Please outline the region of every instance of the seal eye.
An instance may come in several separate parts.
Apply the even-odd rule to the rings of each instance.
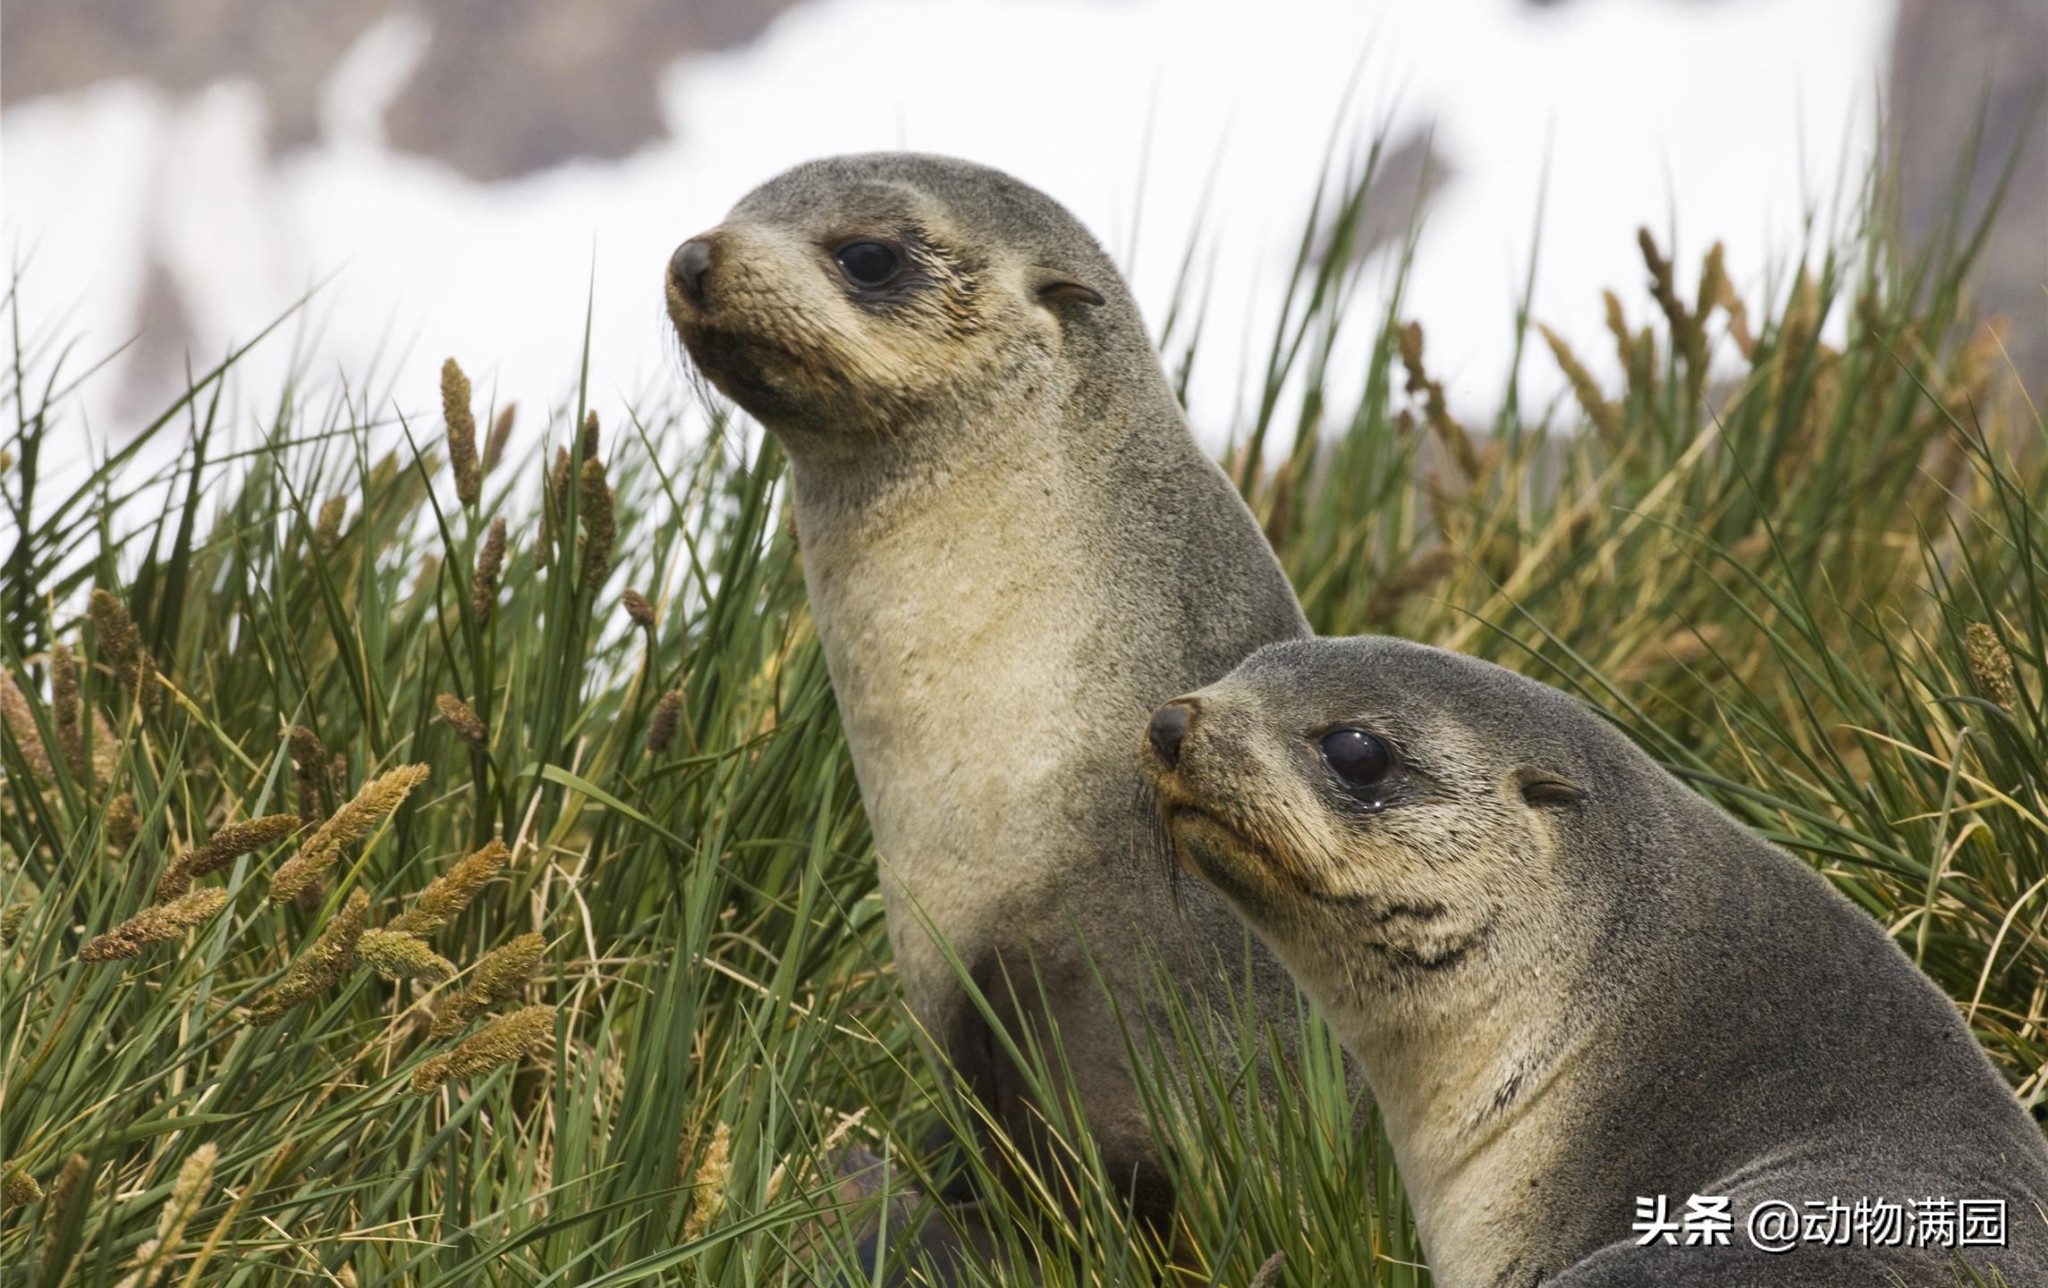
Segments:
[[[1390,750],[1382,740],[1364,731],[1352,728],[1342,728],[1330,732],[1322,738],[1320,745],[1325,762],[1340,780],[1354,787],[1368,786],[1382,779],[1392,768],[1393,758]]]
[[[864,240],[848,243],[835,253],[835,261],[848,281],[858,287],[871,288],[882,286],[896,276],[902,266],[902,258],[896,249],[880,241]]]

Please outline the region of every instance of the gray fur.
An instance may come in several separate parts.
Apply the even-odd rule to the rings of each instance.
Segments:
[[[1037,1122],[1016,1077],[919,919],[928,919],[1000,1008],[1016,987],[1029,1025],[1042,1026],[1035,967],[1097,1140],[1118,1177],[1135,1178],[1141,1210],[1161,1214],[1168,1196],[1125,1059],[1124,1039],[1090,968],[1090,954],[1129,1021],[1145,1014],[1154,951],[1194,1001],[1219,994],[1252,952],[1266,1013],[1293,1016],[1294,989],[1221,901],[1203,891],[1177,913],[1164,866],[1132,857],[1150,825],[1133,756],[1153,705],[1220,676],[1259,645],[1308,633],[1286,578],[1231,484],[1194,443],[1126,286],[1095,240],[1051,198],[995,170],[941,157],[876,153],[806,163],[749,193],[716,231],[701,303],[669,284],[670,311],[699,368],[778,437],[789,453],[806,583],[876,840],[896,966],[913,1013],[1015,1135],[1028,1139]],[[836,274],[831,252],[858,234],[915,246],[913,289],[866,301]],[[1089,288],[1038,294],[1058,281]]]
[[[2048,1147],[1946,998],[1873,921],[1812,871],[1679,783],[1594,713],[1560,691],[1471,658],[1384,638],[1276,644],[1201,693],[1176,766],[1151,764],[1182,859],[1219,884],[1279,954],[1361,1063],[1382,1110],[1439,1285],[1785,1285],[1954,1284],[1948,1254],[1922,1250],[1754,1252],[1743,1231],[1749,1210],[1763,1200],[2005,1198],[2010,1247],[1969,1249],[1973,1266],[1996,1266],[2012,1285],[2048,1283]],[[1662,1194],[1676,1216],[1690,1195],[1730,1195],[1736,1223],[1729,1247],[1637,1246],[1635,1199]],[[1399,768],[1371,787],[1350,789],[1323,763],[1318,741],[1331,726],[1363,727],[1395,746]]]

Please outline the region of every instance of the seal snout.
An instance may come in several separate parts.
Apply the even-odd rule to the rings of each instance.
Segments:
[[[1191,700],[1183,699],[1167,703],[1156,710],[1148,726],[1148,741],[1152,750],[1167,769],[1178,767],[1183,742],[1197,714],[1197,705]]]
[[[715,256],[715,238],[713,234],[706,234],[684,241],[673,253],[669,266],[670,277],[677,288],[692,305],[701,308],[705,303],[704,280],[713,265]]]

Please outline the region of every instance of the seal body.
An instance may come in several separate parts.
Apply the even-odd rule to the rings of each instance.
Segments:
[[[1133,847],[1157,842],[1130,745],[1159,700],[1221,676],[1259,645],[1307,634],[1286,578],[1231,484],[1194,442],[1123,282],[1096,242],[1052,199],[994,170],[941,157],[875,153],[800,165],[744,197],[721,226],[679,248],[667,283],[670,313],[696,365],[785,445],[807,589],[874,835],[896,966],[915,1018],[1016,1137],[1029,1139],[1040,1117],[959,977],[962,967],[999,1013],[1043,1042],[1052,1018],[1083,1109],[1112,1169],[1135,1186],[1141,1209],[1158,1212],[1169,1199],[1125,1058],[1124,1023],[1142,1021],[1160,968],[1197,1003],[1253,973],[1263,1009],[1293,1015],[1293,986],[1219,899],[1205,893],[1176,912],[1165,865],[1133,861]]]
[[[1778,1285],[1951,1284],[1954,1253],[2016,1285],[2048,1281],[2048,1147],[1948,1001],[1871,919],[1808,868],[1690,791],[1572,697],[1484,662],[1396,640],[1365,638],[1281,644],[1259,651],[1223,681],[1161,709],[1145,756],[1176,851],[1259,929],[1360,1062],[1378,1103],[1440,1285]],[[1849,1229],[1856,1201],[2002,1203],[2006,1244],[1949,1248],[1859,1239]],[[1686,1242],[1694,1200],[1726,1200],[1724,1233]],[[1816,1237],[1838,1202],[1846,1247]],[[1773,1237],[1789,1207],[1795,1236]]]

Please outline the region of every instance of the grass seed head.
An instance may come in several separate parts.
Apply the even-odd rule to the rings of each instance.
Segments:
[[[140,817],[133,795],[123,791],[110,801],[103,816],[103,832],[107,845],[117,855],[126,854],[139,835]]]
[[[459,861],[446,873],[429,884],[418,897],[412,909],[391,923],[391,930],[418,935],[429,934],[445,926],[470,903],[479,889],[506,866],[510,854],[503,842],[494,838],[478,850]]]
[[[507,531],[506,520],[502,516],[493,519],[488,529],[484,543],[479,555],[472,583],[471,608],[479,622],[488,620],[495,606],[499,580],[506,551]]]
[[[721,1121],[716,1126],[693,1180],[694,1198],[690,1214],[686,1221],[683,1236],[686,1242],[702,1238],[708,1231],[724,1205],[732,1171],[730,1126]]]
[[[597,459],[600,449],[599,420],[595,409],[589,409],[582,426],[580,445],[580,459],[586,462]]]
[[[75,656],[67,645],[60,641],[53,646],[51,657],[52,689],[52,717],[60,754],[73,778],[82,784],[87,783],[89,767],[85,756],[80,715],[80,692]]]
[[[138,1267],[121,1281],[117,1288],[147,1288],[159,1281],[181,1248],[185,1228],[204,1202],[218,1155],[218,1147],[209,1142],[198,1147],[181,1166],[159,1218],[156,1237],[143,1243],[137,1252]]]
[[[338,546],[347,508],[347,497],[335,496],[324,502],[318,512],[314,536],[314,549],[321,556],[330,555]]]
[[[651,752],[658,754],[665,752],[672,743],[680,723],[682,692],[678,689],[671,689],[663,694],[657,704],[649,726],[646,745]]]
[[[45,1233],[40,1252],[40,1259],[47,1272],[52,1260],[57,1254],[56,1244],[60,1226],[73,1205],[88,1200],[92,1191],[88,1159],[81,1153],[74,1152],[67,1157],[49,1191],[49,1204],[43,1219]],[[61,1282],[61,1268],[57,1273]]]
[[[205,844],[180,856],[157,886],[158,901],[181,895],[190,888],[192,879],[224,869],[240,857],[281,841],[299,829],[301,822],[298,815],[280,813],[226,825],[214,833]]]
[[[487,474],[495,469],[500,462],[514,424],[515,404],[509,402],[498,414],[488,437],[483,456],[482,469]]]
[[[0,671],[0,721],[5,727],[37,782],[47,784],[54,780],[53,764],[40,735],[31,706],[11,672]]]
[[[271,878],[271,896],[277,902],[289,901],[322,877],[339,856],[343,847],[365,837],[381,819],[393,812],[419,784],[429,776],[429,767],[423,764],[401,766],[365,783],[357,795],[334,813]]]
[[[453,357],[445,360],[441,374],[441,392],[450,458],[458,499],[465,506],[474,505],[479,498],[481,477],[477,449],[476,424],[471,405],[472,385]]]
[[[1568,381],[1579,403],[1602,437],[1610,443],[1619,443],[1623,430],[1621,410],[1602,396],[1598,383],[1565,341],[1547,326],[1539,323],[1538,329]]]
[[[119,599],[105,589],[95,589],[90,596],[89,612],[94,625],[99,654],[110,666],[123,692],[136,698],[146,710],[153,710],[158,698],[153,660],[129,611]]]
[[[622,594],[621,601],[630,620],[640,627],[650,631],[654,628],[656,619],[653,607],[645,597],[636,589],[628,588]]]
[[[454,1079],[479,1077],[544,1046],[552,1037],[555,1021],[555,1007],[537,1004],[494,1019],[447,1053],[427,1060],[415,1070],[411,1085],[416,1092],[426,1094]]]
[[[608,483],[602,461],[592,457],[585,460],[580,471],[579,515],[585,534],[583,561],[586,580],[593,585],[601,581],[609,569],[616,535],[613,493]]]
[[[456,973],[453,964],[432,951],[423,939],[401,930],[365,930],[358,939],[356,950],[361,961],[379,974],[391,980],[417,979],[433,984],[444,982]]]
[[[134,917],[83,945],[78,954],[78,961],[90,963],[136,957],[147,945],[181,938],[187,929],[205,922],[220,912],[229,900],[224,890],[210,889],[186,894],[163,903],[153,904]]]
[[[1966,629],[1964,643],[1970,672],[1980,695],[2009,712],[2017,711],[2018,699],[2013,659],[1999,638],[1997,632],[1986,622],[1975,622]]]
[[[1280,1288],[1285,1262],[1284,1251],[1275,1251],[1262,1263],[1248,1283],[1247,1288]]]
[[[470,972],[467,987],[443,1004],[429,1034],[435,1041],[451,1037],[492,1006],[516,995],[525,985],[546,948],[545,937],[537,933],[523,934],[485,955]]]
[[[1368,608],[1367,621],[1378,623],[1390,621],[1410,597],[1435,585],[1457,567],[1460,558],[1456,551],[1441,545],[1415,555],[1383,580]]]
[[[357,962],[357,950],[369,904],[369,895],[360,889],[353,891],[341,910],[331,919],[310,947],[293,959],[282,978],[258,998],[250,1010],[250,1022],[261,1026],[273,1023],[293,1007],[331,989],[343,979]]]
[[[324,776],[328,755],[316,732],[304,725],[294,725],[290,731],[289,746],[295,769],[295,783],[299,806],[299,817],[303,825],[314,825],[327,816],[324,801]]]
[[[45,1195],[43,1188],[23,1166],[15,1164],[8,1166],[0,1177],[0,1206],[9,1209],[28,1206],[42,1200]]]
[[[488,730],[484,722],[468,704],[454,695],[443,694],[436,697],[436,707],[441,718],[463,743],[476,750],[485,750],[488,745]]]

